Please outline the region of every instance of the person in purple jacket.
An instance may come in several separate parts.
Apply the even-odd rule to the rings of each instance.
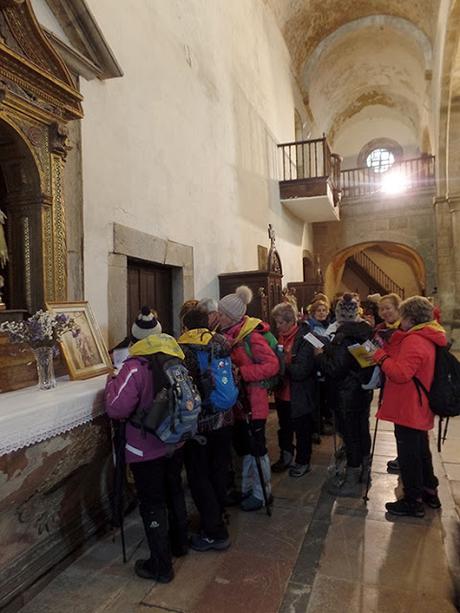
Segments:
[[[182,484],[181,473],[183,462],[183,447],[171,451],[171,445],[167,446],[152,434],[140,430],[127,421],[126,434],[125,457],[133,475],[139,501],[139,508],[150,551],[150,558],[146,560],[136,560],[135,573],[140,577],[166,584],[173,579],[172,556],[184,556],[188,551],[187,514]],[[148,315],[144,307],[132,328],[133,340],[140,339],[129,348],[130,357],[124,362],[118,374],[107,381],[105,393],[106,411],[111,418],[117,420],[127,420],[138,405],[145,407],[152,404],[155,392],[155,387],[150,366],[150,355],[159,352],[183,359],[184,355],[174,338],[161,332],[161,328],[153,314]]]

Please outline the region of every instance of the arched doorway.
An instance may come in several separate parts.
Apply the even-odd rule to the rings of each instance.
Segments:
[[[4,277],[3,300],[8,309],[22,309],[33,312],[43,304],[44,300],[42,235],[42,208],[45,204],[41,193],[39,172],[33,156],[22,137],[6,121],[0,120],[0,208],[6,216],[5,233],[8,250],[8,261],[0,273]]]
[[[427,293],[425,263],[420,255],[412,247],[394,242],[380,241],[356,244],[340,251],[332,259],[326,270],[325,281],[325,287],[327,294],[333,296],[336,292],[351,291],[358,291],[363,298],[367,293],[394,291],[404,297],[416,294],[423,294]]]

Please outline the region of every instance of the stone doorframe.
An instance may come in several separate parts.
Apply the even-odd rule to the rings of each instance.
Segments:
[[[127,278],[128,258],[136,258],[147,262],[172,266],[174,327],[175,333],[179,332],[179,321],[178,314],[180,307],[184,301],[194,297],[194,274],[193,247],[162,238],[136,230],[114,222],[113,227],[113,252],[109,253],[108,266],[108,332],[109,348],[113,347],[123,340],[127,316],[128,288]]]

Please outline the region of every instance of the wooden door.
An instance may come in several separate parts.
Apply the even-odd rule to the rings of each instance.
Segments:
[[[131,326],[142,306],[147,305],[156,310],[164,332],[169,334],[173,334],[173,315],[172,292],[172,268],[158,264],[152,264],[140,261],[132,260],[128,260],[128,315],[127,324],[128,336],[130,333]]]

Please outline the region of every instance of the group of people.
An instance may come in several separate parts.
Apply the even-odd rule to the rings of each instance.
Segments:
[[[135,562],[136,575],[167,584],[173,577],[172,557],[186,555],[190,547],[196,551],[225,550],[230,546],[225,511],[227,505],[238,503],[242,511],[251,512],[272,505],[271,472],[287,471],[291,478],[302,478],[311,471],[312,441],[327,421],[343,441],[339,451],[345,459],[325,484],[329,492],[338,496],[361,496],[371,467],[370,407],[374,392],[379,394],[378,418],[394,422],[398,457],[388,463],[388,470],[400,472],[405,494],[400,500],[385,504],[389,514],[423,517],[425,504],[438,509],[440,505],[427,436],[434,419],[426,397],[417,393],[414,376],[429,390],[434,375],[435,347],[446,345],[445,333],[433,315],[433,307],[426,298],[416,296],[401,302],[398,295],[372,296],[361,304],[357,294],[344,293],[332,308],[326,295],[316,295],[306,317],[300,317],[294,304],[283,301],[272,310],[273,332],[268,323],[245,314],[253,293],[243,285],[220,300],[187,301],[180,312],[182,332],[177,340],[162,332],[156,313],[144,307],[133,325],[129,354],[117,374],[108,378],[105,396],[107,414],[113,419],[126,422],[125,458],[131,469],[151,557]],[[158,392],[167,384],[152,363],[153,354],[165,354],[182,360],[202,399],[196,434],[184,443],[169,445],[129,420],[137,407],[150,408]],[[231,362],[233,383],[239,388],[233,408],[217,411],[211,400],[212,380],[202,358],[203,351]],[[279,458],[271,465],[266,443],[266,424],[272,399],[278,416]],[[200,516],[200,531],[189,537],[181,473],[184,465],[192,498]],[[367,343],[367,362],[364,367],[349,349]],[[236,465],[240,465],[241,487],[235,488]]]

